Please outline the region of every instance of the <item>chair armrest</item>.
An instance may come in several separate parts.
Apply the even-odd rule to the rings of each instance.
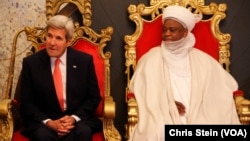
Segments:
[[[7,117],[10,111],[11,107],[11,100],[9,99],[5,99],[1,101],[0,102],[0,117],[2,118],[3,117]]]
[[[104,108],[104,117],[111,119],[114,119],[115,117],[115,102],[114,102],[112,97],[110,96],[105,96],[104,103],[105,103]]]
[[[11,107],[11,99],[5,99],[0,101],[0,128],[1,126],[0,131],[0,139],[3,140],[10,141],[12,137],[14,128],[13,119],[11,109],[12,105]]]
[[[105,136],[105,140],[110,141],[120,141],[122,140],[119,132],[115,127],[114,125],[115,113],[116,108],[115,107],[115,102],[114,102],[112,97],[110,96],[105,96],[104,101],[105,105],[104,103],[104,114],[103,112],[104,117],[103,121],[104,131],[103,131]]]
[[[127,101],[128,117],[128,123],[126,125],[126,131],[127,131],[126,135],[126,139],[129,139],[132,131],[136,124],[137,124],[138,120],[138,106],[136,100],[134,96],[134,93],[127,93]]]
[[[236,95],[235,97],[235,101],[237,110],[239,117],[241,123],[245,125],[249,125],[250,123],[250,100],[246,99],[241,95]]]

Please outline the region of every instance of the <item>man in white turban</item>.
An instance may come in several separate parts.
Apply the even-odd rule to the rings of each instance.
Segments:
[[[130,84],[130,91],[134,93],[138,104],[139,112],[139,120],[132,132],[130,139],[132,141],[164,141],[164,126],[170,124],[240,124],[233,97],[233,92],[238,89],[238,85],[234,78],[226,71],[223,68],[217,61],[207,54],[193,47],[195,43],[195,37],[191,32],[196,22],[196,17],[187,8],[180,6],[169,6],[163,10],[163,19],[162,42],[160,46],[152,48],[152,49],[142,56],[138,63]]]

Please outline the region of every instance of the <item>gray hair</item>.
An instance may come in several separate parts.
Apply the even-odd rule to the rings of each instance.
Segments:
[[[54,28],[65,29],[66,33],[66,39],[68,40],[72,39],[74,32],[74,24],[72,19],[66,16],[62,15],[56,15],[52,17],[48,20],[46,29],[48,30],[49,27]]]

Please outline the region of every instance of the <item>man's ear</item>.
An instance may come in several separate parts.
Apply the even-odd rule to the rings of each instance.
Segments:
[[[67,45],[70,46],[72,42],[72,38],[67,40]]]

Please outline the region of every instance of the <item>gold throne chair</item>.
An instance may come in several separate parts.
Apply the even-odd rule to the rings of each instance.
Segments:
[[[216,4],[218,3],[212,2],[205,6],[205,0],[150,0],[150,6],[146,6],[145,4],[133,5],[132,4],[128,6],[129,19],[135,23],[135,31],[130,35],[125,35],[124,39],[125,41],[125,57],[126,61],[125,63],[126,69],[125,73],[127,77],[127,86],[125,91],[128,113],[127,111],[128,117],[126,127],[126,139],[130,139],[131,132],[139,119],[138,114],[138,110],[136,100],[133,93],[128,92],[128,88],[129,84],[134,71],[135,71],[137,62],[143,54],[153,47],[159,45],[160,45],[162,39],[161,35],[162,29],[162,12],[164,8],[170,5],[180,5],[190,9],[195,13],[203,15],[202,21],[198,22],[192,32],[193,32],[196,38],[196,42],[195,47],[202,50],[210,55],[216,59],[221,65],[224,69],[230,72],[229,68],[230,62],[230,45],[231,35],[228,33],[222,33],[220,30],[220,21],[226,18],[226,12],[227,7],[226,3]],[[235,102],[237,107],[239,117],[242,124],[249,124],[250,118],[250,101],[245,99],[241,90],[239,90],[234,93]]]
[[[96,114],[103,122],[103,131],[93,135],[93,141],[120,141],[121,139],[120,134],[114,125],[115,111],[115,103],[110,93],[110,64],[111,52],[107,51],[105,53],[104,49],[109,41],[111,40],[111,36],[113,33],[113,28],[109,27],[102,29],[100,33],[95,32],[91,27],[92,21],[91,0],[64,0],[60,1],[54,0],[46,0],[46,18],[48,19],[54,15],[60,14],[72,17],[79,17],[77,21],[73,18],[75,23],[75,29],[74,38],[72,43],[72,47],[84,52],[86,52],[92,55],[94,59],[94,63],[97,75],[98,82],[101,93],[102,101],[97,109]],[[44,27],[26,27],[17,33],[14,38],[12,47],[8,78],[7,86],[6,90],[4,94],[4,99],[0,101],[0,141],[29,141],[26,137],[22,136],[20,132],[21,125],[18,121],[17,115],[18,107],[18,101],[19,95],[18,91],[19,85],[18,83],[17,85],[14,98],[12,98],[13,81],[15,72],[16,51],[18,47],[17,44],[18,40],[20,37],[21,33],[25,33],[27,40],[31,44],[28,48],[27,55],[29,55],[38,51],[44,47],[45,38],[46,34]]]

